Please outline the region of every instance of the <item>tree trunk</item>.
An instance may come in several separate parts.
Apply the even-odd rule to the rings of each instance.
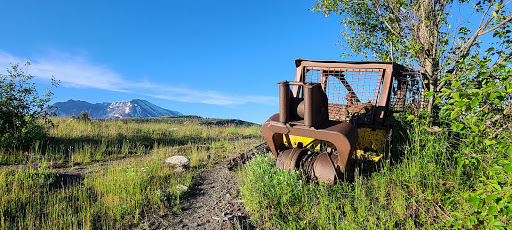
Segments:
[[[429,114],[433,115],[437,112],[436,111],[434,103],[436,98],[436,95],[435,94],[428,98],[428,105],[427,110]],[[437,87],[437,78],[435,77],[430,80],[429,81],[429,92],[435,92]]]
[[[422,69],[423,78],[427,92],[436,92],[438,81],[439,68],[440,64],[439,53],[438,47],[439,43],[440,17],[442,17],[446,3],[442,1],[424,1],[418,3],[420,4],[415,13],[418,17],[420,19],[414,27],[416,42],[420,47],[420,48],[417,54],[418,59],[418,63]],[[427,112],[435,116],[436,110],[434,102],[435,102],[435,94],[428,99]]]

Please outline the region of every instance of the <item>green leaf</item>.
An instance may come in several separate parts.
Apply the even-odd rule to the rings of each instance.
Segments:
[[[508,174],[510,174],[512,171],[512,164],[507,164],[509,165],[505,165],[504,168],[505,172]]]
[[[455,203],[455,199],[453,198],[451,198],[451,199],[447,201],[446,207],[450,207]]]
[[[504,168],[500,166],[494,166],[490,171],[490,173],[494,174],[493,175],[499,172],[500,172],[501,168],[502,169]]]
[[[510,161],[506,160],[500,160],[499,159],[498,164],[502,165],[506,165],[510,164]]]
[[[440,80],[440,82],[444,82],[449,80],[453,77],[449,76],[447,77],[445,77]]]
[[[464,165],[465,161],[465,159],[463,158],[459,158],[457,162],[458,168],[460,168]]]
[[[495,141],[493,139],[492,141],[488,140],[484,140],[484,142],[487,146],[492,145],[498,142]]]
[[[407,117],[407,121],[414,120],[416,117],[414,115],[410,115]]]
[[[435,92],[430,91],[425,93],[425,97],[428,98],[432,97],[435,93]]]
[[[495,221],[495,216],[491,215],[488,220],[487,222],[494,223]]]
[[[464,99],[463,101],[458,101],[458,102],[453,105],[457,107],[462,107],[467,103]]]
[[[488,207],[487,213],[491,215],[498,211],[498,207],[494,205],[492,205]]]
[[[471,196],[468,200],[469,203],[473,205],[474,210],[477,210],[479,206],[480,202],[480,198],[475,196]]]
[[[500,209],[504,207],[505,207],[506,202],[505,199],[501,199],[497,204],[498,208],[500,208]]]
[[[461,220],[457,220],[454,224],[454,227],[452,228],[456,229],[460,228],[462,226],[463,222]]]
[[[471,218],[466,219],[466,224],[469,226],[474,226],[472,225],[476,224],[477,221],[475,217],[473,216],[469,217]]]
[[[455,94],[454,92],[452,96],[454,97],[455,98],[453,99],[460,100],[460,93],[459,92],[455,92]]]
[[[470,91],[469,89],[469,94],[472,95],[480,96],[482,92],[480,89],[471,89]]]
[[[493,194],[486,196],[485,199],[486,202],[493,201],[497,198],[497,195]]]
[[[502,189],[500,185],[496,183],[497,184],[491,184],[491,186],[495,189],[499,191],[503,190]]]
[[[505,227],[505,225],[501,222],[498,220],[493,223],[493,225],[497,227]]]
[[[459,109],[457,109],[453,111],[452,112],[450,116],[451,119],[453,120],[459,117],[460,115],[459,111],[461,110]]]
[[[471,107],[472,109],[476,107],[476,105],[480,102],[480,98],[478,97],[476,97],[472,99],[471,103]]]
[[[451,127],[452,130],[457,131],[461,131],[464,126],[463,124],[453,124]]]
[[[455,218],[450,218],[446,220],[446,225],[449,226],[453,223],[454,219]]]

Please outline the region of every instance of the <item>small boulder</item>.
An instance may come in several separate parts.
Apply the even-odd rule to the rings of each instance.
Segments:
[[[176,186],[176,188],[178,191],[182,190],[183,191],[187,191],[188,189],[188,187],[184,185],[179,184],[179,185]]]
[[[175,172],[182,172],[185,170],[190,168],[190,163],[189,159],[183,156],[173,156],[166,159],[165,162],[171,165],[175,170]]]

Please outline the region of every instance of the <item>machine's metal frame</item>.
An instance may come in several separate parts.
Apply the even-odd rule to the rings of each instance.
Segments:
[[[285,81],[278,83],[279,89],[279,113],[270,117],[262,126],[262,133],[277,161],[277,167],[288,169],[302,169],[311,176],[326,181],[334,181],[344,173],[352,169],[351,162],[358,143],[358,129],[365,128],[369,130],[388,130],[388,124],[387,119],[391,112],[390,107],[390,102],[393,95],[394,108],[404,108],[407,98],[407,75],[411,70],[399,64],[387,62],[352,62],[330,61],[316,61],[297,59],[295,63],[297,68],[295,80],[291,82]],[[347,73],[359,73],[362,77],[365,72],[371,72],[373,78],[377,77],[375,90],[373,99],[366,102],[361,101],[356,90],[346,78]],[[329,78],[339,80],[339,85],[346,94],[346,104],[340,104],[330,103],[327,93],[329,86],[328,82]],[[318,154],[313,154],[307,148],[310,143],[301,142],[292,144],[291,137],[305,137],[310,139],[328,143],[328,147]],[[308,80],[308,72],[317,74],[316,82]],[[351,76],[352,82],[358,76]],[[364,86],[364,82],[359,84]]]

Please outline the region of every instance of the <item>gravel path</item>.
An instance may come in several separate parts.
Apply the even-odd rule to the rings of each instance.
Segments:
[[[259,145],[248,151],[238,155],[231,159],[229,163],[222,162],[212,165],[206,170],[199,174],[195,181],[189,190],[189,195],[181,204],[181,212],[172,214],[164,211],[162,215],[158,210],[152,210],[143,223],[135,229],[256,229],[249,221],[249,217],[242,203],[239,193],[236,168],[237,169],[251,159],[254,155],[269,152],[268,145],[265,143]]]
[[[248,221],[248,218],[239,195],[239,193],[236,173],[228,170],[226,163],[218,163],[200,174],[195,184],[190,190],[190,197],[182,204],[182,212],[172,217],[171,216],[172,228],[179,229],[255,229]]]

